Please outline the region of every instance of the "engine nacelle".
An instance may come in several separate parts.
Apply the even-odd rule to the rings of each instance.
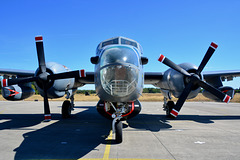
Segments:
[[[156,86],[161,88],[162,90],[166,90],[170,91],[173,95],[174,97],[179,98],[185,88],[186,84],[186,77],[182,74],[178,72],[173,69],[168,69],[168,70],[164,72],[163,78],[161,82],[162,83],[156,84]],[[178,65],[190,73],[192,73],[196,72],[197,68],[195,65],[188,63],[185,63]],[[196,86],[193,86],[192,90],[189,95],[187,99],[195,98],[198,94],[200,90],[200,87]],[[201,78],[202,80],[202,75]]]
[[[65,91],[69,89],[72,89],[74,85],[75,79],[76,78],[69,78],[67,79],[62,79],[58,80],[50,81],[47,85],[48,98],[59,98],[64,96],[65,95]],[[47,72],[47,73],[51,75],[51,74],[55,74],[65,72],[71,71],[65,66],[54,62],[48,62],[47,64],[46,62]],[[41,83],[42,82],[36,82],[37,89],[38,89],[40,94],[43,96],[43,87]],[[40,74],[39,69],[37,69],[35,73],[35,76]]]
[[[234,97],[234,94],[235,92],[233,88],[228,86],[222,86],[217,89],[224,93],[228,95],[232,98]],[[222,102],[222,101],[218,99],[220,98],[218,98],[206,90],[203,90],[203,94],[202,92],[203,96],[204,96],[210,99],[218,102]]]
[[[126,120],[134,117],[140,113],[141,109],[141,104],[137,99],[136,101],[127,103],[127,105],[125,107],[127,111],[124,115],[123,113],[121,120]],[[115,111],[111,108],[109,103],[101,100],[100,99],[96,107],[98,112],[104,117],[108,119],[109,119],[113,120],[112,115]]]
[[[5,87],[2,88],[2,96],[7,100],[16,101],[25,99],[35,94],[35,90],[31,87],[31,83],[26,83],[28,84],[20,85],[13,85]]]

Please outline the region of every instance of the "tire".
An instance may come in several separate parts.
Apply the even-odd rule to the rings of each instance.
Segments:
[[[69,100],[65,100],[62,105],[62,118],[67,119],[65,118],[70,118],[71,114],[71,104]]]
[[[115,139],[117,143],[121,143],[122,141],[122,121],[117,121],[115,125],[115,133],[116,131],[115,135]]]

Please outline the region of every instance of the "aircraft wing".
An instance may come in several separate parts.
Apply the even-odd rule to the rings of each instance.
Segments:
[[[0,68],[0,76],[5,76],[3,75],[12,76],[27,77],[34,76],[35,71],[27,70],[10,69],[4,69]]]
[[[213,84],[215,86],[220,86],[222,85],[221,81],[227,80],[229,81],[236,77],[240,77],[240,70],[227,70],[225,71],[207,71],[203,72],[203,78],[209,83]],[[164,72],[145,72],[144,83],[147,84],[157,84],[162,83],[162,80]]]
[[[228,79],[226,80],[231,80],[235,77],[240,77],[240,70],[230,70],[228,71],[209,71],[203,72],[204,79],[206,79],[206,80],[213,77],[221,77],[222,80]]]
[[[162,80],[163,74],[163,72],[145,72],[144,75],[144,83],[147,84],[153,84],[153,85],[158,83]]]

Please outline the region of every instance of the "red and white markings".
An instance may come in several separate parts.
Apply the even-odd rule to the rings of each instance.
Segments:
[[[50,121],[51,119],[51,114],[46,114],[44,115],[45,121]]]
[[[2,87],[4,87],[8,86],[8,79],[3,79],[2,82]]]
[[[79,73],[80,77],[86,77],[86,74],[84,69],[82,70],[80,70]]]
[[[10,93],[9,97],[14,96],[20,93],[14,90],[8,89],[9,90],[11,94]]]
[[[177,117],[177,116],[179,112],[174,109],[173,108],[170,114],[175,117]]]
[[[158,60],[158,61],[163,62],[165,58],[165,56],[161,54]]]
[[[43,41],[43,37],[41,36],[36,36],[35,39],[36,42],[42,42]]]
[[[223,100],[223,102],[229,103],[231,99],[230,95],[229,97],[227,94]]]
[[[212,42],[210,46],[214,49],[217,49],[218,45],[216,43]]]

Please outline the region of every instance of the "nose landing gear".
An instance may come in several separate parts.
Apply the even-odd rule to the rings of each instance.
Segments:
[[[123,137],[122,134],[122,123],[121,118],[122,120],[122,114],[126,112],[125,107],[124,105],[119,105],[117,106],[122,106],[117,108],[111,103],[111,105],[114,109],[115,111],[116,112],[112,114],[113,121],[112,122],[112,129],[113,135],[115,132],[115,139],[117,143],[121,143],[123,138],[121,137]]]
[[[99,101],[96,107],[98,112],[103,116],[108,119],[112,120],[112,133],[115,133],[115,137],[116,143],[121,143],[123,140],[123,134],[122,130],[123,126],[122,121],[130,119],[134,117],[140,113],[141,109],[141,104],[138,100],[129,102],[110,102],[99,100]]]
[[[117,120],[115,124],[115,139],[117,143],[121,143],[122,141],[122,121],[118,120]]]

